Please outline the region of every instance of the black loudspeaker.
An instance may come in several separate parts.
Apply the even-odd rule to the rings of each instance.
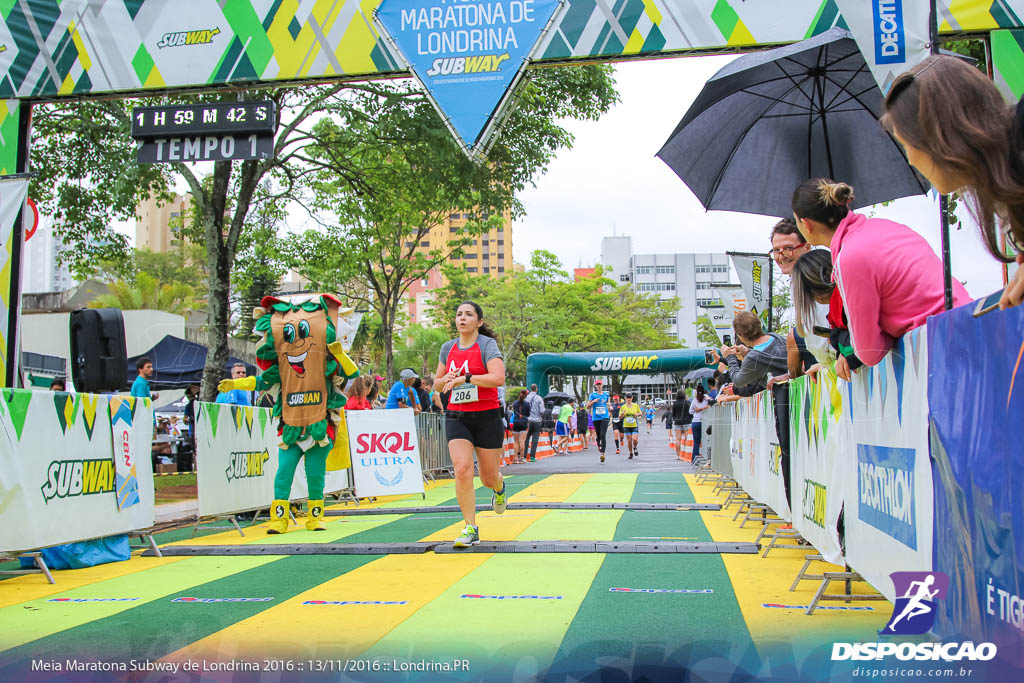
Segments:
[[[80,309],[70,313],[70,349],[71,371],[75,391],[81,393],[95,393],[122,390],[127,386],[126,372],[127,360],[123,313],[118,309]]]

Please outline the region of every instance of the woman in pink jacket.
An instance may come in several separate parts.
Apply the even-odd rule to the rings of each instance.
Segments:
[[[942,263],[925,239],[905,225],[883,219],[869,218],[848,209],[854,197],[853,187],[821,178],[805,181],[794,192],[792,206],[799,231],[810,244],[831,248],[833,264],[833,279],[841,291],[855,353],[867,366],[877,365],[892,347],[895,339],[924,324],[928,317],[944,311],[944,291]],[[954,279],[953,284],[954,307],[971,301],[962,284]],[[837,362],[837,374],[844,379],[850,379],[849,367],[841,357]]]

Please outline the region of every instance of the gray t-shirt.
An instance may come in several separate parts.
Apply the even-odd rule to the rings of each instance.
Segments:
[[[476,343],[480,348],[482,361],[485,367],[491,359],[498,358],[504,358],[496,342],[493,338],[483,335],[478,335]],[[439,363],[446,367],[446,372],[451,370],[447,366],[448,356],[453,347],[458,343],[458,339],[454,339],[445,343],[441,348],[439,356]],[[469,350],[460,346],[458,348],[463,351]]]

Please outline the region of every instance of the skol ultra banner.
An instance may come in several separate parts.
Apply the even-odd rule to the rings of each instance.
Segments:
[[[851,440],[848,399],[844,399],[847,383],[824,370],[813,383],[807,376],[790,381],[790,435],[793,518],[793,527],[817,549],[828,562],[841,565],[843,561],[837,526],[843,505],[842,460],[849,456]]]
[[[0,551],[26,550],[146,529],[154,524],[154,499],[152,470],[149,457],[134,458],[137,503],[118,506],[118,469],[115,465],[109,397],[100,395],[59,393],[38,390],[2,389],[0,393],[0,499],[3,503],[4,534],[0,534]],[[119,420],[119,428],[131,454],[148,453],[152,434],[152,409],[148,402],[135,400],[130,429],[125,430],[125,420]]]
[[[268,408],[200,402],[196,404],[197,480],[200,516],[211,516],[234,513],[268,506],[273,498],[274,479],[278,465],[278,445],[280,441],[275,423]],[[332,493],[349,487],[349,469],[326,472],[325,493]],[[290,500],[305,499],[308,493],[304,468],[301,463],[296,469],[290,493]]]
[[[846,545],[848,563],[890,600],[894,599],[894,589],[889,574],[893,571],[930,571],[932,567],[933,494],[928,438],[928,356],[926,329],[918,328],[897,340],[893,349],[877,366],[861,368],[847,386],[843,406],[848,406],[851,429],[850,450],[842,456],[842,479],[844,483]]]
[[[1024,306],[972,318],[971,307],[962,307],[928,320],[928,399],[930,410],[931,450],[935,492],[935,518],[934,569],[948,574],[951,582],[946,599],[940,603],[936,632],[945,640],[969,639],[996,643],[1000,660],[1017,669],[1013,675],[990,680],[1019,680],[1024,663],[1024,508],[1020,505],[1024,478],[1021,461],[1024,445]]]
[[[424,492],[421,462],[414,416],[412,409],[401,409],[374,411],[346,411],[355,490],[358,497],[418,493]]]

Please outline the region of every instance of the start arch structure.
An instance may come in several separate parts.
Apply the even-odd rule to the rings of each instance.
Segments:
[[[526,382],[527,386],[537,383],[540,395],[546,395],[549,390],[549,375],[556,374],[582,376],[606,376],[616,374],[642,374],[649,375],[684,372],[715,365],[706,363],[706,352],[702,349],[668,349],[660,350],[609,352],[534,353],[528,356]]]
[[[0,0],[0,176],[30,172],[30,127],[32,104],[58,99],[168,94],[179,91],[408,77],[411,71],[397,49],[403,35],[383,37],[373,13],[389,0],[306,0],[302,2],[213,0]],[[988,38],[996,82],[1018,96],[1024,93],[1024,0],[827,0],[611,0],[557,0],[558,7],[523,61],[526,67],[758,50],[806,39],[836,27],[850,28],[840,10],[861,12],[864,22],[873,11],[892,25],[893,7],[901,7],[907,26],[875,38],[897,44],[923,33],[915,18],[934,3],[940,34],[954,35],[974,34]],[[23,219],[0,225],[0,386],[12,386],[17,361]],[[506,13],[523,16],[550,0],[486,0],[490,5],[507,4]],[[444,0],[402,0],[410,6],[440,13],[452,5]]]

